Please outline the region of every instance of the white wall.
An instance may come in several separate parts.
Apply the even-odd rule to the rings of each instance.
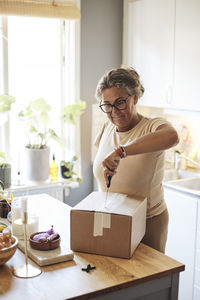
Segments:
[[[81,118],[81,142],[82,164],[82,170],[83,182],[79,188],[73,189],[67,199],[67,203],[73,206],[89,194],[93,189],[93,180],[91,156],[91,147],[92,141],[91,137],[92,131],[92,104],[96,102],[94,96],[97,83],[101,76],[108,70],[112,68],[119,67],[122,63],[122,38],[123,16],[123,0],[81,0],[81,38],[80,77],[80,98],[87,102],[87,109],[85,114]]]

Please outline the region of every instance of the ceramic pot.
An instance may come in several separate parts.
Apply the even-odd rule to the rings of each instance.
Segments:
[[[25,172],[26,174],[26,178],[30,181],[39,182],[46,181],[49,177],[49,161],[50,151],[49,147],[47,147],[43,149],[33,149],[27,148],[25,149],[26,163],[26,168]]]
[[[3,183],[4,184],[4,188],[9,188],[11,185],[11,165],[8,164],[5,168],[0,168],[0,179]]]
[[[64,173],[70,170],[63,165],[60,165],[61,173],[62,178],[70,178],[68,177],[64,174]]]

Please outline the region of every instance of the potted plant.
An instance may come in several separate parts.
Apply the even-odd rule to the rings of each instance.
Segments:
[[[65,123],[70,123],[76,126],[77,122],[77,118],[82,115],[85,111],[86,107],[86,102],[84,101],[80,101],[76,103],[73,103],[75,104],[65,106],[62,110],[61,115],[61,120]],[[63,160],[60,163],[61,174],[62,178],[65,178],[72,181],[76,181],[80,183],[82,182],[82,180],[74,170],[75,163],[78,159],[78,155],[74,155],[71,160],[67,161]]]
[[[18,116],[21,120],[26,122],[27,130],[28,142],[25,148],[26,158],[26,175],[28,180],[35,181],[44,181],[48,179],[49,175],[49,161],[50,149],[48,144],[50,139],[53,139],[58,142],[62,143],[61,139],[58,136],[53,129],[49,127],[50,119],[49,113],[51,109],[50,105],[42,98],[30,102],[24,111],[19,112]]]
[[[7,162],[6,157],[6,153],[0,151],[0,179],[3,183],[4,184],[4,188],[9,188],[11,185],[11,165]]]
[[[62,178],[65,178],[70,180],[71,181],[77,181],[79,183],[83,182],[82,181],[82,177],[81,179],[75,171],[74,172],[74,167],[75,163],[78,159],[78,156],[73,156],[73,157],[70,161],[66,161],[62,160],[60,164],[61,170],[61,174]]]

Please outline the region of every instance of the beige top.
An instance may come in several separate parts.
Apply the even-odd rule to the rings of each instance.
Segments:
[[[147,197],[147,218],[162,213],[166,208],[164,197],[162,182],[164,173],[164,155],[165,151],[159,151],[155,152],[128,156],[124,159],[121,159],[116,173],[111,180],[111,185],[108,192],[113,192],[120,193],[135,197]],[[115,126],[109,120],[103,125],[102,129],[97,136],[95,140],[94,145],[98,147],[98,151],[94,161],[93,171],[98,183],[99,190],[103,191],[107,190],[103,173],[102,162],[109,153],[113,151],[116,146],[121,145],[125,145],[146,134],[153,132],[162,124],[169,124],[167,121],[161,118],[151,118],[143,117],[135,127],[128,131],[124,132],[117,132]]]

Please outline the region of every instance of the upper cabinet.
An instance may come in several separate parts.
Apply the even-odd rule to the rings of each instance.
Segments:
[[[140,100],[140,105],[159,107],[163,107],[177,109],[200,110],[200,102],[197,98],[200,94],[200,57],[200,0],[138,0],[132,1],[124,0],[124,30],[123,61],[124,65],[134,67],[140,75],[145,89],[145,94]]]
[[[181,108],[191,110],[196,110],[200,111],[200,0],[176,0],[176,8],[175,43],[175,53],[174,84],[174,108]]]

